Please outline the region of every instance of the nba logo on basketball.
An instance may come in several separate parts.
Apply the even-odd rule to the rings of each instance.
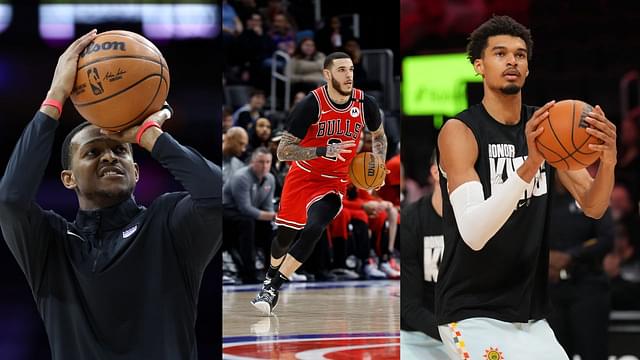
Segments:
[[[97,68],[93,67],[87,71],[87,77],[89,81],[92,91],[95,95],[99,95],[103,93],[104,89],[100,80],[100,76],[99,76]]]
[[[350,115],[353,117],[355,117],[359,116],[359,109],[356,107],[352,107],[350,111]]]

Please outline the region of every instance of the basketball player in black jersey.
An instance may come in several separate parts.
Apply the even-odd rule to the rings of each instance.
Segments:
[[[545,130],[543,122],[554,102],[550,102],[538,109],[522,104],[521,90],[529,73],[528,62],[531,57],[532,43],[530,31],[507,16],[495,16],[471,33],[468,49],[469,58],[476,72],[483,77],[484,96],[482,102],[460,113],[443,126],[438,139],[439,160],[443,201],[443,222],[445,249],[436,287],[436,313],[441,337],[452,359],[568,359],[545,319],[548,301],[547,292],[548,244],[543,240],[548,222],[548,204],[554,169],[546,164],[534,141]],[[614,182],[614,169],[616,162],[616,129],[597,105],[587,116],[588,133],[603,141],[600,145],[589,145],[591,150],[601,152],[597,175],[593,179],[585,169],[574,171],[557,171],[559,180],[575,199],[588,217],[600,218],[606,210]]]
[[[438,273],[438,269],[444,249],[444,243],[442,225],[442,198],[439,186],[439,177],[434,150],[430,163],[430,176],[433,181],[433,191],[411,204],[402,208],[401,238],[402,260],[401,287],[401,359],[439,360],[447,357],[440,338],[434,313],[434,294]]]

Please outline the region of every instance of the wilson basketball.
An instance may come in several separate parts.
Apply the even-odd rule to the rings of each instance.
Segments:
[[[144,37],[132,32],[116,30],[98,34],[94,41],[84,49],[79,58],[76,79],[71,99],[78,112],[88,121],[107,130],[118,131],[140,123],[151,114],[160,110],[166,99],[169,90],[170,76],[166,61],[156,46]]]
[[[371,152],[363,152],[358,154],[353,158],[349,168],[349,174],[351,181],[356,187],[367,190],[375,189],[383,183],[386,175],[385,163]]]
[[[537,147],[549,164],[561,170],[575,170],[584,168],[592,164],[598,159],[600,152],[591,150],[588,145],[602,143],[599,139],[590,135],[586,131],[588,124],[585,119],[588,113],[592,111],[593,106],[578,100],[563,100],[553,105],[549,110],[549,117],[539,125],[544,127],[544,131],[537,139]]]

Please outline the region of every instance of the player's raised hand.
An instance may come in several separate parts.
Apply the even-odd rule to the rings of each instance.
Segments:
[[[350,149],[356,146],[354,139],[338,143],[334,143],[328,144],[326,154],[327,157],[335,157],[341,161],[347,161],[341,154],[350,153],[354,151]]]
[[[594,109],[589,113],[585,119],[590,126],[586,130],[586,132],[602,141],[602,144],[590,144],[589,149],[597,151],[601,151],[600,160],[604,163],[611,165],[615,165],[617,161],[617,156],[616,141],[617,137],[616,130],[616,126],[610,121],[607,118],[600,106],[596,105]]]
[[[77,39],[65,50],[59,58],[54,74],[50,89],[46,98],[54,99],[64,103],[69,96],[74,86],[76,76],[78,59],[81,52],[94,40],[97,35],[97,30],[94,29]]]
[[[535,111],[531,118],[527,123],[525,129],[525,134],[527,142],[528,152],[527,158],[534,162],[537,169],[544,160],[543,156],[538,150],[536,143],[537,137],[541,135],[545,128],[539,125],[549,117],[549,109],[556,103],[553,99]]]
[[[111,138],[123,143],[139,143],[139,145],[148,150],[152,149],[155,139],[151,139],[154,141],[144,141],[149,140],[142,136],[140,138],[140,142],[138,142],[138,135],[143,135],[138,133],[141,127],[150,122],[156,123],[161,128],[165,121],[171,118],[173,111],[166,101],[165,104],[161,110],[156,112],[151,115],[142,123],[118,132],[111,131],[102,129],[101,132]]]

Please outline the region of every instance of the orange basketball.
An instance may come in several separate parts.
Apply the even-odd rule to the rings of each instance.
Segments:
[[[593,106],[578,100],[563,100],[553,105],[549,110],[549,117],[539,125],[544,127],[544,131],[537,139],[537,147],[549,164],[561,170],[575,170],[584,168],[592,164],[598,159],[600,152],[591,150],[588,145],[602,143],[599,139],[590,135],[586,131],[588,124],[585,119],[588,113],[592,111]]]
[[[371,152],[361,152],[353,158],[349,168],[349,174],[351,181],[356,187],[367,190],[375,189],[383,183],[386,175],[385,163]]]
[[[94,41],[84,49],[79,58],[76,79],[71,99],[77,110],[87,121],[107,130],[118,131],[139,123],[151,114],[161,109],[168,94],[170,79],[167,63],[156,46],[144,37],[132,32],[116,30],[98,34]]]

